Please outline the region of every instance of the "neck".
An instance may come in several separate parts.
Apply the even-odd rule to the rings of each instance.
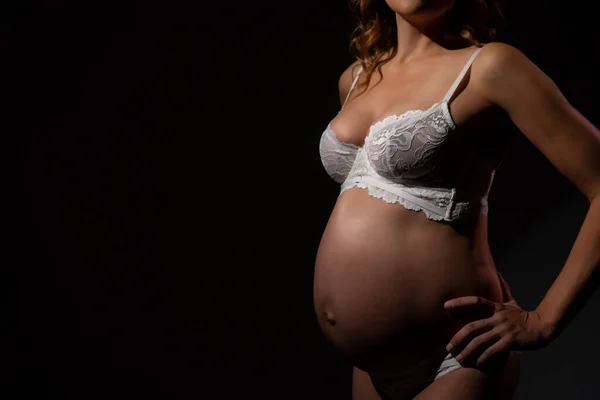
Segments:
[[[396,13],[397,39],[397,51],[391,62],[401,64],[408,62],[423,55],[441,50],[449,45],[446,33],[446,19],[442,16],[426,22],[409,21],[400,15]]]

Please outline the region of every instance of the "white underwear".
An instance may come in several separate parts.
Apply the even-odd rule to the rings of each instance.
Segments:
[[[454,358],[451,353],[448,353],[448,354],[445,358],[441,364],[435,377],[434,380],[439,378],[457,369],[462,367],[460,363]]]

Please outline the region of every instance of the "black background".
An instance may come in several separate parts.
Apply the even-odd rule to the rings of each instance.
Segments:
[[[350,368],[329,345],[317,327],[312,308],[312,275],[316,248],[339,189],[321,166],[317,148],[320,134],[339,108],[337,78],[351,62],[347,41],[354,22],[346,2],[301,2],[280,4],[105,2],[83,2],[54,0],[2,5],[4,123],[6,226],[3,310],[3,399],[109,399],[236,398],[241,397],[350,399]],[[499,270],[503,272],[521,306],[534,309],[564,264],[587,209],[586,199],[521,135],[497,174],[490,196],[490,245]],[[599,127],[597,42],[600,35],[594,2],[522,1],[507,7],[508,27],[498,39],[518,47],[555,81],[572,104]],[[597,369],[600,300],[596,294],[562,336],[545,350],[525,353],[517,399],[594,399],[600,397]]]

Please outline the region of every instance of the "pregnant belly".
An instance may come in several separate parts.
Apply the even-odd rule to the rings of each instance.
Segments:
[[[399,358],[408,365],[423,359],[426,353],[443,358],[445,352],[440,352],[455,331],[459,321],[451,319],[442,304],[450,298],[467,295],[479,295],[496,301],[502,298],[494,267],[477,261],[476,248],[470,240],[455,232],[451,226],[427,219],[423,213],[409,210],[398,204],[389,204],[368,195],[364,190],[356,188],[344,192],[339,198],[327,225],[317,252],[314,281],[314,301],[317,318],[324,333],[335,346],[351,358],[354,364],[367,370],[382,367],[384,359],[397,366]]]

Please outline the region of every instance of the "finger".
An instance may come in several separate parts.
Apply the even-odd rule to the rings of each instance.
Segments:
[[[455,354],[463,349],[467,345],[469,340],[475,336],[491,330],[496,326],[495,321],[490,318],[486,319],[474,321],[467,324],[456,333],[447,345],[446,350]]]
[[[476,356],[487,351],[484,349],[491,347],[491,345],[500,340],[502,337],[501,333],[497,330],[493,329],[474,338],[468,344],[459,354],[454,357],[459,362],[469,361]]]
[[[465,297],[456,298],[446,302],[443,306],[448,310],[455,310],[461,308],[469,307],[473,307],[479,310],[483,311],[492,312],[496,310],[496,303],[488,299],[482,297],[476,296],[467,296]]]
[[[492,357],[500,352],[509,350],[512,342],[512,336],[506,335],[499,340],[483,352],[480,356],[476,362],[476,365],[479,366]]]

